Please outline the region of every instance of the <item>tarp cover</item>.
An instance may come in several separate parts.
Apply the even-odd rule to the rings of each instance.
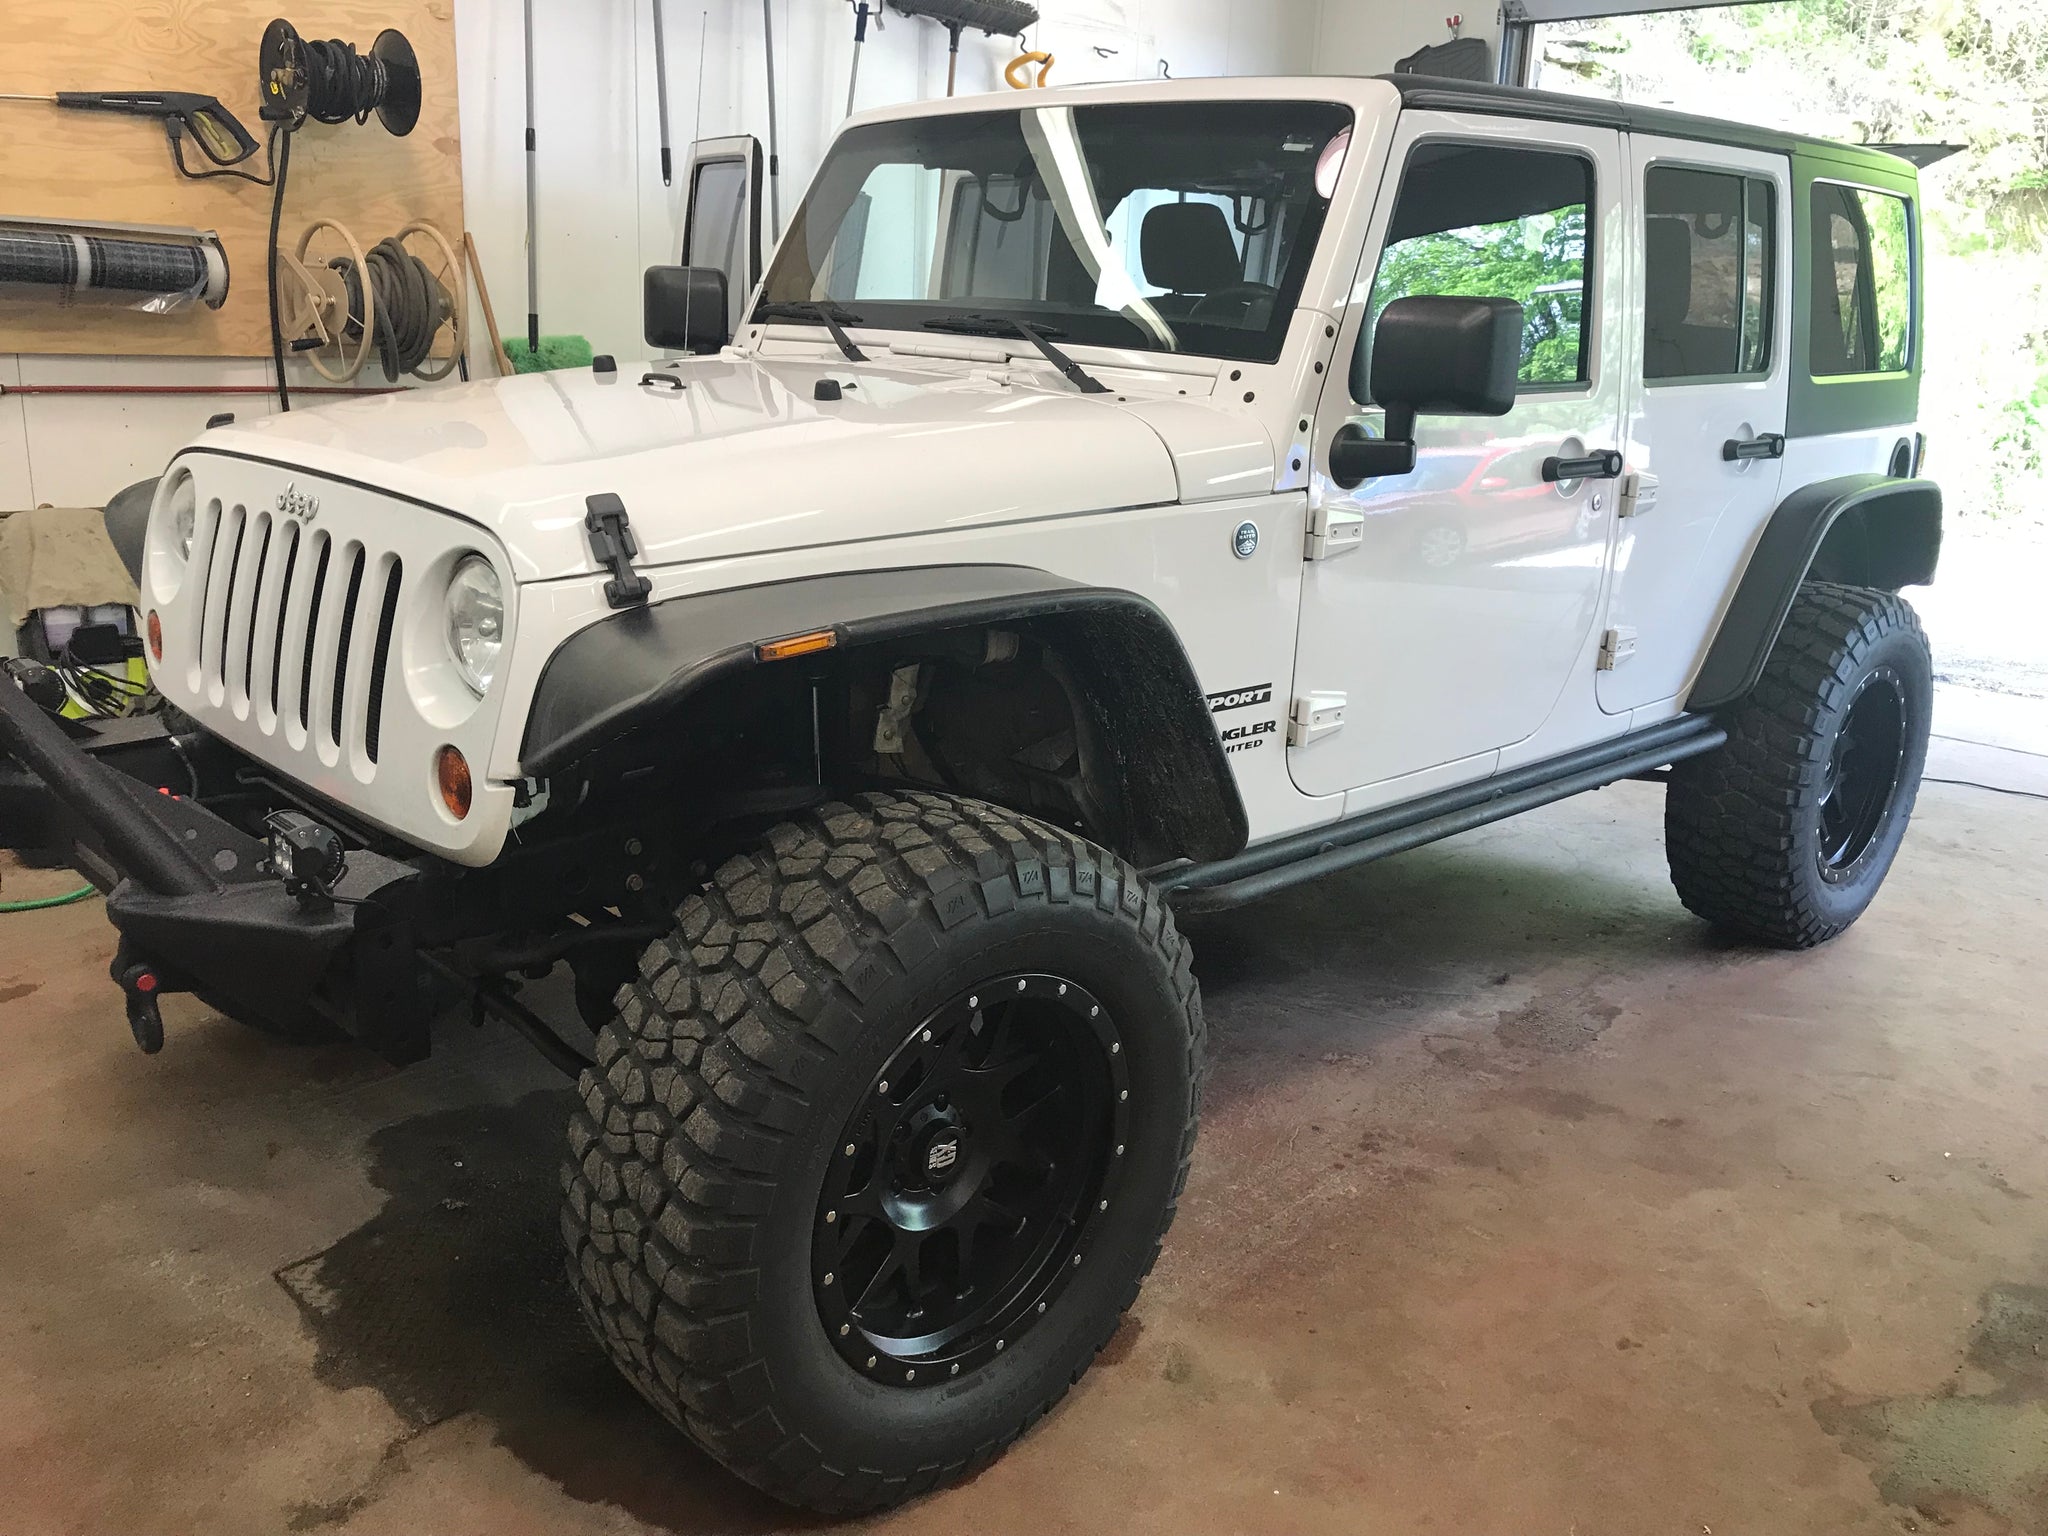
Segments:
[[[137,603],[136,589],[107,536],[100,508],[40,508],[0,515],[0,609],[5,615],[9,643],[32,611],[54,607]]]

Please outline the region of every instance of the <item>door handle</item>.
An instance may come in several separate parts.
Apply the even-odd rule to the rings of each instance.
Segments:
[[[1722,446],[1722,458],[1728,462],[1783,458],[1785,439],[1781,434],[1765,433],[1748,440],[1728,439]]]
[[[1542,466],[1542,477],[1546,482],[1573,481],[1585,479],[1611,479],[1619,477],[1623,470],[1624,456],[1619,450],[1600,450],[1575,458],[1546,457]]]

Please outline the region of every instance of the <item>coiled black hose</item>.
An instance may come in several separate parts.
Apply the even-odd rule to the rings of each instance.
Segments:
[[[315,120],[332,126],[351,119],[363,125],[385,96],[388,83],[385,66],[374,57],[360,54],[352,44],[336,39],[302,41],[302,59],[308,87],[307,113]]]
[[[365,264],[374,297],[374,343],[385,374],[394,381],[427,362],[435,334],[452,314],[453,299],[425,263],[405,249],[397,237],[387,237],[366,253]],[[336,257],[328,264],[344,277],[351,316],[362,313],[362,274],[348,257]],[[352,321],[349,328],[351,339],[361,336],[360,324]]]

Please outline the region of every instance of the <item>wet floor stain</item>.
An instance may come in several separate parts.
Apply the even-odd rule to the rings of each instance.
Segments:
[[[1539,1086],[1529,1086],[1518,1089],[1514,1095],[1517,1101],[1545,1115],[1573,1123],[1579,1123],[1595,1117],[1624,1118],[1624,1110],[1579,1091]]]
[[[567,1089],[532,1093],[514,1103],[471,1105],[392,1124],[370,1138],[368,1176],[388,1197],[380,1213],[328,1249],[277,1272],[316,1343],[315,1376],[333,1390],[367,1387],[381,1394],[406,1427],[371,1478],[341,1498],[298,1506],[290,1522],[296,1530],[330,1529],[376,1501],[405,1471],[408,1444],[433,1426],[467,1413],[491,1423],[498,1443],[579,1501],[616,1505],[642,1521],[678,1533],[787,1529],[793,1514],[725,1473],[662,1420],[615,1371],[588,1332],[566,1282],[557,1219],[557,1172],[571,1097]]]
[[[1990,1516],[2029,1536],[2048,1536],[2048,1286],[1997,1285],[1985,1293],[1955,1389],[1919,1397],[1857,1402],[1836,1397],[1815,1402],[1813,1412],[1820,1425],[1871,1466],[1873,1480],[1881,1497],[1941,1528],[1974,1516]]]
[[[1597,1040],[1622,1012],[1619,1006],[1605,1002],[1587,989],[1541,992],[1519,1009],[1500,1011],[1494,1034],[1500,1044],[1514,1048],[1549,1053],[1569,1052]]]
[[[40,989],[40,983],[19,983],[14,985],[0,986],[0,1004],[8,1003],[33,994]]]

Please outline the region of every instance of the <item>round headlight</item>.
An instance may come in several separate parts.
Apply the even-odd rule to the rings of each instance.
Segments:
[[[498,575],[487,559],[472,553],[457,565],[450,580],[445,599],[446,630],[450,654],[466,683],[481,696],[488,691],[503,644],[503,595]]]
[[[168,546],[176,552],[180,561],[189,562],[196,529],[196,492],[193,477],[189,474],[181,474],[171,493],[165,509],[169,531]]]

